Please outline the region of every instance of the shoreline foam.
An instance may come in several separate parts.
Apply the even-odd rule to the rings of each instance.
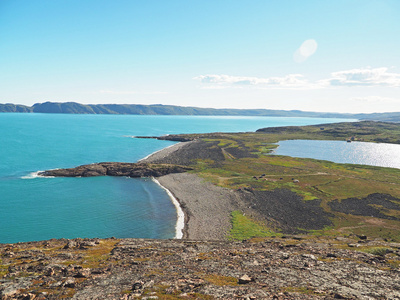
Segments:
[[[170,198],[176,209],[177,215],[177,221],[175,227],[175,235],[174,239],[182,239],[183,237],[183,232],[185,225],[185,216],[181,206],[179,202],[169,190],[161,184],[158,180],[153,177],[152,176],[152,181],[154,182],[166,191],[166,192]]]
[[[32,172],[27,175],[22,176],[19,178],[23,179],[27,179],[44,178],[54,178],[54,176],[47,176],[39,175],[39,173],[44,172],[40,170],[38,171]]]

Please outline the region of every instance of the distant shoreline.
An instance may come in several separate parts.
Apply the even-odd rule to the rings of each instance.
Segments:
[[[32,106],[21,105],[10,103],[0,104],[0,112],[17,113],[44,113],[67,114],[102,114],[145,115],[170,115],[205,116],[244,116],[267,117],[300,117],[323,118],[340,118],[349,119],[370,120],[392,122],[400,122],[400,112],[376,113],[348,113],[320,112],[293,110],[254,109],[241,109],[223,108],[221,109],[213,108],[191,107],[159,104],[150,105],[132,104],[82,104],[74,102],[45,102],[43,103],[37,103]]]

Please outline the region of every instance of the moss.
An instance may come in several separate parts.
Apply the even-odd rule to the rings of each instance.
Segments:
[[[390,248],[384,247],[374,247],[372,248],[364,249],[363,251],[371,254],[379,256],[383,256],[392,251]]]
[[[221,286],[237,286],[238,284],[238,279],[234,277],[218,275],[216,274],[211,274],[204,277],[204,279],[208,282],[214,285]]]
[[[283,290],[281,291],[285,292],[296,293],[307,295],[320,295],[322,294],[314,291],[314,290],[307,287],[285,287],[281,289]]]
[[[268,228],[249,218],[243,214],[239,211],[235,211],[231,213],[231,218],[232,228],[228,236],[228,240],[241,240],[248,239],[256,237],[261,237],[276,236],[280,234],[272,231]]]

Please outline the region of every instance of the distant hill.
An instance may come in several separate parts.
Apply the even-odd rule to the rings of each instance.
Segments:
[[[111,114],[154,115],[200,115],[237,116],[264,116],[287,117],[308,117],[331,118],[350,118],[366,120],[372,120],[392,122],[400,122],[400,112],[390,113],[357,114],[345,113],[336,113],[314,112],[295,110],[281,110],[259,109],[220,109],[210,108],[188,107],[158,104],[152,105],[128,104],[91,104],[89,105],[72,102],[59,103],[55,102],[47,102],[43,103],[36,103],[32,107],[8,103],[4,104],[0,104],[0,112],[44,113],[84,114]]]
[[[6,104],[0,104],[0,112],[32,112],[32,108],[27,106],[21,105],[16,105],[14,104],[8,103]]]

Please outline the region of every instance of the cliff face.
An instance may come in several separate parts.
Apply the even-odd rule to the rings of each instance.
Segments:
[[[0,245],[0,298],[5,300],[12,299],[168,299],[400,299],[399,244],[390,243],[374,240],[351,238],[332,239],[297,236],[288,236],[284,238],[255,239],[241,242],[127,239],[96,239],[54,240],[6,245]],[[348,249],[362,249],[373,254]]]

